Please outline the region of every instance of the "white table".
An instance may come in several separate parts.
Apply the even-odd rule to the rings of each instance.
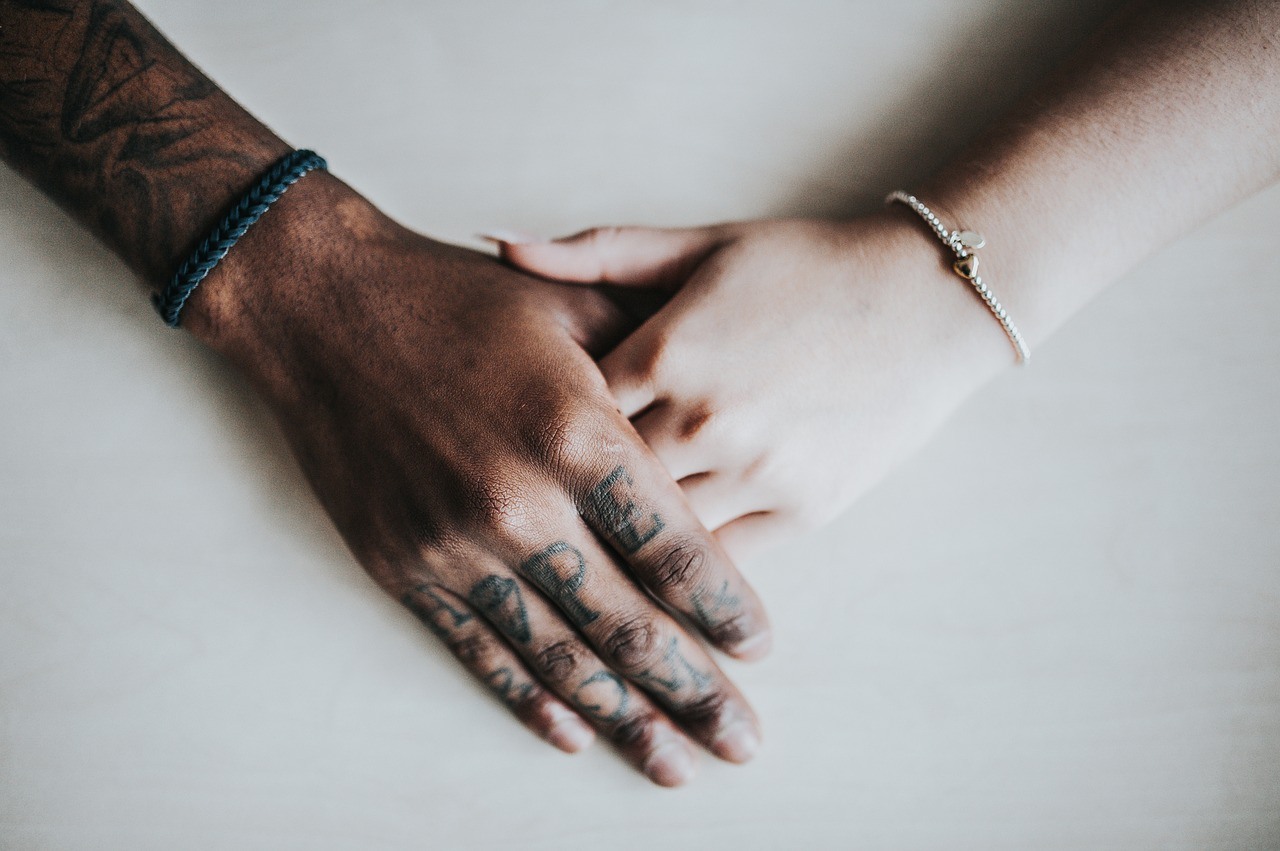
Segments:
[[[746,568],[772,608],[776,653],[760,666],[728,665],[764,717],[767,745],[749,768],[704,762],[700,779],[679,793],[651,787],[602,746],[571,759],[534,740],[468,680],[415,621],[365,579],[313,500],[263,409],[237,377],[185,335],[165,331],[125,268],[16,175],[0,169],[0,846],[9,849],[830,849],[1277,848],[1280,834],[1280,191],[1263,194],[1153,258],[1036,351],[1035,363],[975,397],[931,446],[830,529]],[[732,217],[865,211],[889,188],[911,185],[1001,110],[1100,17],[1096,2],[638,2],[453,0],[424,3],[285,2],[150,0],[142,6],[198,63],[291,141],[321,150],[338,173],[410,225],[459,242],[496,225],[553,233],[601,222],[691,223]]]

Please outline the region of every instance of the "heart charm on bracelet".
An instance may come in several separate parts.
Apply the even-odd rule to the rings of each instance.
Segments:
[[[953,262],[953,268],[956,273],[968,280],[972,280],[976,277],[979,264],[977,255],[969,254],[965,256],[957,259]]]

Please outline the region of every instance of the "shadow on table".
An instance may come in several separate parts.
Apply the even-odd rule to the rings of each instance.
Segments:
[[[887,191],[915,186],[1006,112],[1105,21],[1111,10],[1123,4],[1110,0],[1046,0],[1034,3],[1007,0],[980,10],[964,10],[965,4],[954,4],[957,16],[950,40],[939,50],[918,55],[911,64],[923,72],[913,84],[905,87],[892,110],[866,120],[861,134],[844,140],[833,140],[833,153],[824,161],[838,164],[838,174],[826,169],[813,175],[809,182],[784,194],[776,215],[846,218],[878,209]],[[912,52],[912,45],[903,44],[902,50]]]

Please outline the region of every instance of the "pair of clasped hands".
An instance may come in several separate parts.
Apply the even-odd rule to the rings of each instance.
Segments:
[[[366,570],[414,613],[532,730],[563,751],[581,751],[600,733],[653,782],[674,787],[693,777],[699,746],[730,762],[749,761],[762,740],[759,719],[701,642],[743,661],[760,659],[771,649],[771,628],[762,603],[736,566],[796,531],[830,519],[932,430],[977,380],[958,341],[989,330],[973,300],[949,278],[918,222],[893,211],[843,223],[776,221],[676,230],[602,228],[550,242],[493,233],[500,258],[433,241],[397,225],[334,176],[316,172],[298,183],[205,284],[187,325],[240,365],[265,392],[318,496]],[[661,296],[642,322],[620,309],[619,288],[644,288]],[[804,570],[778,554],[761,569]]]

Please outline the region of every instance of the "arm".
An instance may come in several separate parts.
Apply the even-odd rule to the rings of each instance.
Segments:
[[[1013,350],[982,301],[950,268],[950,254],[913,212],[898,206],[849,222],[748,222],[685,230],[603,228],[550,243],[498,241],[509,262],[556,280],[660,287],[674,293],[670,302],[601,362],[608,382],[639,431],[682,485],[700,517],[736,558],[749,556],[786,535],[830,519],[925,440],[965,398],[1013,361]],[[1280,171],[1280,4],[1263,0],[1194,2],[1140,3],[1121,12],[1065,68],[915,193],[949,224],[983,232],[982,273],[1034,349],[1075,311],[1144,256],[1225,207],[1275,181]]]
[[[646,594],[642,584],[725,651],[751,659],[767,650],[768,627],[759,602],[611,400],[591,358],[622,329],[617,311],[598,295],[523,278],[484,256],[432,241],[395,224],[338,179],[316,171],[292,186],[201,285],[188,303],[184,326],[244,371],[269,402],[318,496],[364,568],[408,607],[533,730],[567,751],[579,750],[600,730],[655,782],[675,786],[692,773],[691,738],[726,760],[748,760],[759,736],[755,715],[700,644]],[[188,63],[138,12],[122,0],[0,0],[0,154],[91,227],[147,280],[159,285],[231,204],[288,148]]]

